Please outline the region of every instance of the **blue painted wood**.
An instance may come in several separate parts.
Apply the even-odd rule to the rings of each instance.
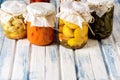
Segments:
[[[98,80],[109,80],[106,69],[104,63],[102,55],[101,50],[99,46],[99,44],[97,40],[90,40],[90,38],[87,44],[88,44],[88,49],[87,49],[89,52],[90,59],[92,64],[92,67],[95,79]]]
[[[3,45],[4,39],[4,35],[2,31],[1,24],[0,27],[0,54],[1,56],[1,52]]]
[[[46,50],[45,52],[45,47],[41,46],[31,45],[31,52],[30,65],[29,76],[29,80],[45,80],[45,56],[46,52],[45,54]]]
[[[120,42],[120,4],[116,3],[115,5],[114,14],[113,27],[113,34],[115,41],[116,42]]]
[[[7,0],[0,0],[0,6],[1,8],[1,4],[5,1]]]
[[[91,40],[89,39],[87,44],[83,49],[77,50],[75,51],[76,55],[77,68],[78,72],[77,70],[78,79],[81,80],[95,80],[93,79],[100,80],[109,80],[106,70],[103,59],[101,54],[101,50],[99,46],[99,44],[97,40]]]
[[[60,50],[59,54],[60,52],[60,65],[61,75],[60,78],[61,76],[60,80],[77,80],[76,75],[75,67],[74,54],[72,49],[68,49],[62,46],[61,45],[59,50]]]
[[[88,47],[87,49],[87,44],[83,49],[79,49],[75,51],[75,55],[76,65],[76,70],[77,80],[95,80],[94,74],[93,71],[90,57]]]
[[[13,66],[14,58],[14,53],[15,47],[16,43],[15,45],[15,40],[10,40],[12,39],[5,38],[2,48],[1,52],[0,61],[0,80],[10,80],[11,78]]]
[[[109,77],[110,75],[111,80],[119,80],[120,78],[120,69],[117,67],[120,66],[120,61],[116,55],[117,54],[118,54],[115,48],[116,48],[114,44],[113,45],[113,40],[111,35],[110,37],[101,41],[101,44],[103,53],[104,61],[105,59],[106,69],[107,70]]]
[[[14,62],[12,75],[11,80],[28,80],[28,76],[29,72],[28,73],[29,69],[29,59],[30,51],[29,53],[30,46],[29,48],[30,44],[28,41],[29,40],[24,39],[22,40],[18,40],[17,42],[15,54]]]
[[[46,66],[45,64],[46,68],[46,80],[51,80],[49,79],[54,80],[60,80],[60,72],[59,67],[60,69],[59,65],[60,67],[59,63],[59,59],[58,46],[53,44],[53,45],[46,46]]]

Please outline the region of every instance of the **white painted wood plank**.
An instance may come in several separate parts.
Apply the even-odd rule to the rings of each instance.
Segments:
[[[1,24],[0,27],[0,53],[1,55],[1,50],[3,45],[4,39],[4,35],[2,31]]]
[[[45,47],[33,45],[31,47],[31,56],[30,65],[30,69],[29,80],[45,80]]]
[[[89,49],[88,51],[87,45],[81,49],[79,49],[75,50],[75,54],[76,64],[76,70],[78,79],[76,80],[95,80],[93,71],[91,62],[89,54]]]
[[[26,2],[24,3],[30,4],[30,0],[23,0]]]
[[[12,39],[5,38],[2,49],[0,57],[0,80],[10,80],[12,72],[13,63],[14,61],[14,54],[15,44],[15,40],[10,40]]]
[[[120,67],[119,69],[120,63],[120,59],[119,61],[118,56],[115,55],[118,54],[115,48],[116,48],[114,44],[112,36],[110,36],[110,37],[101,41],[102,48],[103,52],[104,59],[106,63],[106,67],[108,71],[109,77],[110,75],[111,80],[120,80]]]
[[[89,38],[88,45],[88,49],[87,49],[89,52],[90,57],[91,61],[94,74],[95,78],[95,80],[109,80],[105,66],[102,55],[99,44],[97,40],[90,40]]]
[[[118,54],[116,54],[119,58],[120,60],[120,42],[117,42],[115,43]]]
[[[28,76],[29,64],[29,46],[30,44],[27,39],[22,39],[24,40],[18,40],[17,43],[16,48],[16,52],[15,56],[13,69],[12,76],[11,80],[27,80]]]
[[[61,67],[60,65],[61,69],[61,79],[59,80],[76,80],[76,76],[75,65],[74,58],[74,54],[72,49],[68,49],[60,45],[60,63]]]
[[[58,49],[57,45],[48,45],[50,46],[46,46],[46,80],[60,80],[59,75],[59,60],[58,55],[59,57]]]
[[[120,15],[120,4],[116,3],[115,6],[114,10],[114,14],[113,27],[113,34],[116,42],[120,42],[120,17],[119,19]]]

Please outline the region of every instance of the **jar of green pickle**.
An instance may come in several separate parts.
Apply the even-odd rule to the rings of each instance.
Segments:
[[[60,7],[60,11],[57,15],[58,18],[59,16],[59,31],[58,36],[60,44],[64,46],[65,47],[73,49],[81,48],[87,43],[88,39],[88,22],[92,20],[92,17],[89,12],[90,11],[88,6],[85,3],[73,1],[74,2],[68,2],[62,3]]]
[[[25,38],[27,33],[25,32],[27,32],[25,22],[24,24],[24,20],[23,13],[24,15],[26,11],[26,7],[27,5],[23,2],[25,1],[5,1],[5,2],[1,4],[0,15],[0,22],[4,33],[6,37],[13,39],[18,39]]]
[[[89,38],[97,39],[100,40],[105,38],[111,35],[113,26],[113,15],[114,9],[113,0],[87,0],[87,2],[92,12],[93,13],[91,13],[94,18],[94,23],[91,23],[89,24],[91,28],[91,31],[89,28]]]

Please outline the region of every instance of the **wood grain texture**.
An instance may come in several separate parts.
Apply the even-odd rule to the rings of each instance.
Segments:
[[[96,40],[90,40],[89,38],[87,45],[82,49],[74,51],[76,52],[76,56],[77,68],[78,72],[77,72],[79,80],[95,80],[93,79],[100,80],[109,80],[106,70],[102,56],[98,41]]]
[[[10,80],[11,78],[12,71],[13,67],[14,57],[15,43],[15,40],[10,40],[12,39],[5,38],[2,48],[0,58],[0,80]]]
[[[61,80],[76,80],[76,74],[75,67],[74,54],[72,49],[68,49],[62,46],[61,45],[59,51],[60,49],[60,64],[61,70],[60,68],[61,72]]]
[[[15,56],[13,68],[12,76],[11,80],[27,80],[28,78],[29,64],[29,55],[30,55],[29,51],[29,47],[30,43],[29,44],[28,40],[24,39],[22,40],[18,40],[17,42]]]
[[[0,27],[0,54],[1,56],[1,52],[3,45],[4,39],[4,35],[2,31],[1,24]]]
[[[96,80],[109,80],[106,69],[104,63],[102,55],[101,50],[99,46],[99,44],[97,40],[90,40],[89,38],[88,45],[88,49],[87,49],[89,53],[92,65],[94,75]]]
[[[103,56],[105,61],[107,72],[108,70],[108,75],[110,76],[111,80],[119,80],[120,78],[120,70],[119,65],[120,67],[120,61],[117,55],[118,54],[116,50],[116,48],[114,44],[113,38],[111,35],[110,37],[101,41],[102,51],[103,49]]]
[[[95,79],[93,71],[91,62],[88,48],[86,47],[89,45],[87,45],[82,49],[75,50],[75,54],[76,66],[76,73],[77,71],[76,75],[77,73],[77,77],[78,79],[76,80],[94,80]]]
[[[30,63],[30,67],[29,80],[45,80],[45,47],[33,45],[31,47],[31,54]]]
[[[113,27],[113,37],[115,38],[115,42],[120,42],[120,4],[119,3],[115,3],[114,7],[115,5],[114,10],[114,14]]]
[[[60,75],[59,71],[60,73],[59,68],[59,60],[58,55],[59,57],[58,49],[57,45],[48,45],[50,46],[46,46],[46,74],[45,72],[46,76],[46,80],[60,80],[60,77],[58,76]]]

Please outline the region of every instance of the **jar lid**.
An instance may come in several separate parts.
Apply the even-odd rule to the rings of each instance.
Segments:
[[[109,4],[112,3],[113,5],[114,0],[87,0],[88,3],[94,5],[105,5],[109,3]]]
[[[95,11],[98,16],[101,17],[107,12],[111,10],[111,9],[114,5],[114,0],[87,0],[87,3],[90,7],[91,11]]]
[[[18,14],[22,13],[26,11],[26,6],[27,6],[24,1],[5,1],[5,2],[1,4],[1,8],[2,10],[12,14]]]
[[[27,10],[29,14],[36,15],[44,16],[42,15],[46,16],[44,15],[49,15],[55,12],[55,8],[54,5],[50,4],[52,3],[39,2],[34,2],[36,3],[31,3],[31,4],[27,6]]]
[[[61,9],[60,7],[61,11],[68,12],[74,12],[72,13],[76,12],[81,13],[89,12],[89,8],[87,4],[80,2],[75,1],[73,2],[66,2],[61,4]]]
[[[90,10],[87,4],[86,4],[82,2],[74,1],[72,2],[68,2],[62,3],[60,7],[60,11],[57,15],[58,18],[59,16],[59,18],[72,23],[77,25],[81,27],[82,29],[82,22],[91,22],[93,18],[90,13]]]

